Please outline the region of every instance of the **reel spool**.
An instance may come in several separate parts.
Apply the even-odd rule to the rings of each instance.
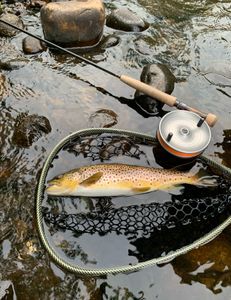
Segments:
[[[211,139],[211,131],[206,121],[197,114],[193,112],[189,111],[180,110],[176,110],[168,113],[161,119],[157,133],[157,137],[161,145],[166,151],[175,156],[182,158],[192,158],[200,155],[207,147]]]

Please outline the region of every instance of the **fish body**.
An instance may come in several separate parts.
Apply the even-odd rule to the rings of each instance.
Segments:
[[[183,184],[202,185],[197,175],[194,175],[188,172],[181,172],[173,170],[168,170],[156,168],[137,166],[122,164],[100,164],[96,165],[84,166],[66,173],[50,181],[46,190],[49,195],[65,196],[87,196],[91,197],[110,196],[119,196],[123,195],[127,196],[150,192],[156,190],[163,190],[178,185]]]

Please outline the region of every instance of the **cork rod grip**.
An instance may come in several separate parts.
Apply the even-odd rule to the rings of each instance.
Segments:
[[[125,75],[121,75],[120,78],[121,81],[139,91],[162,102],[162,103],[166,104],[170,106],[174,106],[176,102],[176,97],[172,96],[157,89],[140,81],[133,78]]]

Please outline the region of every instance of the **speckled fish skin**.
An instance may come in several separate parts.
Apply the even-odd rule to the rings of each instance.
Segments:
[[[150,192],[155,190],[166,189],[179,184],[197,184],[198,180],[197,176],[190,173],[180,172],[172,170],[168,170],[148,167],[125,165],[126,164],[101,164],[89,166],[81,167],[59,176],[59,177],[49,182],[46,191],[49,195],[66,196],[87,196],[91,197],[110,196],[131,195]]]

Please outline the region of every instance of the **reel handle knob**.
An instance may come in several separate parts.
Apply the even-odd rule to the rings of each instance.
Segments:
[[[191,107],[187,107],[187,110],[194,112],[201,116],[207,123],[210,127],[213,127],[217,121],[218,119],[219,118],[215,115],[211,113],[207,113],[207,114],[200,111],[196,109]]]
[[[140,81],[126,75],[121,75],[120,78],[121,81],[137,90],[138,90],[151,97],[155,98],[161,102],[170,106],[174,106],[176,103],[177,98],[176,97],[163,92],[155,88]]]
[[[205,120],[210,127],[213,127],[217,121],[218,120],[217,116],[211,113],[208,113],[205,119]]]

